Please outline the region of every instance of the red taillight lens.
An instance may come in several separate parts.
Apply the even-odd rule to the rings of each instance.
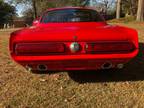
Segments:
[[[88,43],[87,45],[86,52],[89,53],[100,53],[104,54],[111,53],[128,53],[132,52],[135,48],[136,47],[132,44],[134,43],[126,42],[105,42],[99,43],[101,42],[97,43]]]
[[[42,55],[57,54],[64,53],[65,47],[63,43],[18,43],[17,45],[16,43],[15,49],[15,53],[18,55]]]

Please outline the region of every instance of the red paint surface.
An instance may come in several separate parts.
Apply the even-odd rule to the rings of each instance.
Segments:
[[[133,29],[120,26],[110,25],[105,22],[73,22],[71,23],[52,23],[44,24],[40,23],[35,26],[28,28],[23,29],[12,33],[10,39],[10,52],[13,59],[17,62],[25,66],[26,65],[28,64],[35,67],[39,64],[46,64],[49,68],[51,70],[62,70],[89,69],[100,69],[100,66],[104,63],[108,61],[113,63],[114,67],[117,64],[121,63],[125,63],[127,62],[136,56],[138,52],[138,36],[137,31]],[[14,46],[18,43],[61,43],[65,44],[66,49],[64,54],[62,55],[54,55],[56,54],[50,55],[27,55],[16,55]],[[96,43],[113,42],[129,42],[133,44],[135,49],[131,52],[123,53],[114,53],[106,54],[108,53],[98,54],[86,54],[85,47],[86,43],[92,43],[92,42]],[[72,42],[78,42],[81,46],[82,48],[80,52],[73,53],[71,52],[70,51],[69,47]],[[74,36],[78,37],[75,40]],[[55,10],[53,9],[52,9],[48,11]],[[63,8],[66,9],[68,8]],[[79,62],[82,61],[84,62]]]

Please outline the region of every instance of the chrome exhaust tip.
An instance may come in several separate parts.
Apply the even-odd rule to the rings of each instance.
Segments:
[[[38,71],[47,71],[47,67],[48,66],[41,64],[37,66]]]
[[[117,67],[119,69],[123,69],[124,68],[124,64],[118,64]]]
[[[113,63],[107,62],[105,63],[100,67],[105,70],[106,69],[111,69],[113,65],[111,64]]]

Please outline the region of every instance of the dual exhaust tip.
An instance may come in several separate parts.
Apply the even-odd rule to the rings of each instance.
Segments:
[[[107,62],[105,63],[100,67],[105,70],[110,69],[111,69],[113,65],[111,64],[113,63]]]
[[[109,69],[113,68],[113,64],[109,62],[104,63],[101,67],[103,69]],[[47,65],[46,65],[41,64],[37,66],[37,69],[40,71],[47,71],[48,70]],[[122,69],[124,66],[124,64],[117,64],[117,67],[118,69]]]
[[[47,71],[48,70],[47,65],[41,64],[37,66],[37,70],[40,71]]]
[[[107,62],[105,63],[100,67],[105,70],[113,68],[113,64],[111,62]],[[124,67],[124,64],[117,64],[116,68],[121,69]]]
[[[37,70],[40,71],[47,71],[48,70],[47,65],[41,64],[40,63],[37,67]],[[31,72],[33,70],[32,66],[28,65],[26,65],[26,67],[27,71]]]
[[[101,67],[101,69],[105,70],[113,68],[113,64],[111,62],[108,62],[104,63]],[[47,65],[41,64],[40,63],[37,67],[38,72],[39,71],[43,71],[41,72],[46,71],[48,70],[48,69]],[[117,64],[117,68],[120,69],[122,69],[124,66],[124,64]],[[30,71],[33,69],[29,66],[26,66],[27,70]]]

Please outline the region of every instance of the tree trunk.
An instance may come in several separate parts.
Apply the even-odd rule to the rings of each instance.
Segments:
[[[37,11],[36,0],[32,0],[33,10],[34,14],[34,18],[37,18]]]
[[[139,21],[143,21],[144,19],[144,0],[139,0],[138,3],[138,5],[137,16],[136,20]]]
[[[121,4],[121,0],[117,0],[117,4],[116,15],[116,19],[119,19],[120,17]]]

